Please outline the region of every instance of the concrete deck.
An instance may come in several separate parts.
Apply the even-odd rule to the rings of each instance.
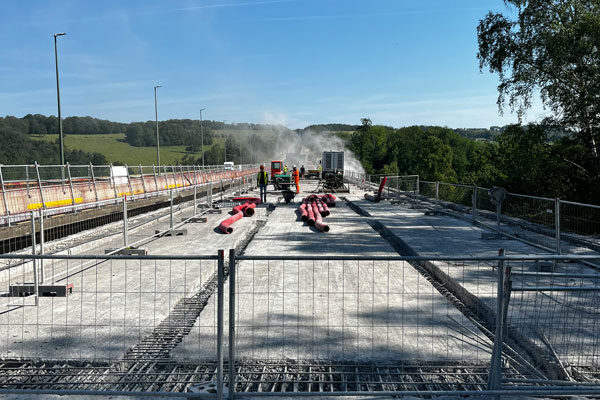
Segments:
[[[353,261],[332,261],[322,262],[289,260],[285,261],[241,261],[238,265],[236,284],[236,326],[237,332],[236,351],[241,358],[360,360],[379,360],[383,361],[416,360],[463,362],[489,362],[489,340],[481,335],[472,335],[468,330],[476,331],[475,327],[408,263],[396,261],[359,262]],[[301,198],[296,198],[297,204],[280,205],[269,215],[266,225],[261,228],[245,250],[244,255],[286,255],[291,257],[300,255],[397,256],[397,252],[357,214],[340,199],[324,221],[331,227],[330,233],[322,233],[300,221],[296,213]],[[183,361],[215,357],[212,335],[214,327],[197,323],[193,331],[174,352],[174,357]],[[205,321],[211,321],[210,313],[215,309],[212,297],[205,312]],[[308,195],[315,185],[302,184],[303,196]],[[229,295],[229,288],[226,283],[225,300]]]
[[[593,311],[600,298],[598,292],[533,292],[513,292],[509,313],[509,320],[517,330],[550,354],[550,350],[540,336],[544,334],[562,361],[582,365],[591,365],[599,361],[600,336],[597,332],[600,321],[597,309]],[[353,202],[387,227],[419,256],[464,256],[480,257],[497,255],[500,248],[505,249],[507,255],[536,255],[553,254],[517,240],[481,240],[481,234],[488,231],[467,221],[444,215],[427,216],[424,209],[415,209],[386,202],[374,203],[355,195],[347,197]],[[444,272],[491,308],[495,309],[497,273],[495,262],[466,261],[460,262],[433,262]],[[536,286],[589,286],[598,285],[598,279],[543,277],[522,277],[514,275],[512,279],[513,287]],[[582,264],[557,262],[552,267],[555,273],[598,275],[599,271]],[[514,272],[542,272],[542,264],[526,261],[510,263]],[[582,253],[581,249],[574,247],[573,252]],[[594,253],[588,249],[585,254]]]
[[[16,298],[0,297],[0,330],[4,338],[0,343],[0,356],[5,357],[72,359],[120,359],[129,348],[138,343],[168,316],[173,307],[181,298],[192,296],[216,271],[217,262],[213,260],[135,260],[81,261],[45,260],[45,283],[74,284],[73,293],[65,298],[40,297],[40,307],[34,307],[34,297]],[[187,236],[165,236],[154,239],[144,246],[150,254],[179,255],[187,254],[216,255],[218,250],[234,246],[245,238],[265,213],[265,209],[257,209],[256,216],[237,221],[232,235],[217,233],[214,227],[229,214],[207,214],[208,223],[185,224]],[[31,281],[31,262],[7,271],[1,291],[8,291],[8,285]],[[83,246],[83,254],[104,254],[104,248],[122,246],[122,236],[118,235],[94,241]],[[153,234],[155,229],[168,229],[169,219],[163,218],[143,226],[130,236],[131,242],[137,237]],[[193,209],[187,207],[180,216],[193,215]]]

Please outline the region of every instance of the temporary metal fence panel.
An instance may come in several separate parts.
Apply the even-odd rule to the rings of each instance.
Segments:
[[[585,247],[600,251],[600,205],[594,205],[558,200],[560,215],[560,231],[561,237],[576,246]]]
[[[142,201],[146,198],[143,194],[86,204],[46,209],[31,210],[28,214],[29,219],[34,212],[36,223],[36,236],[40,244],[40,217],[44,222],[44,242],[48,253],[59,253],[69,251],[97,254],[103,254],[106,249],[120,250],[124,247],[139,247],[163,235],[181,235],[185,230],[184,223],[194,217],[201,217],[207,208],[200,208],[201,204],[212,204],[212,182],[189,188],[171,189],[165,193],[167,200],[173,192],[173,207],[160,203],[150,203]],[[31,243],[31,224],[21,224],[12,228],[14,232],[0,242],[0,253],[23,253]],[[225,181],[222,189],[227,190],[227,195],[235,195],[243,183],[243,177]],[[127,204],[127,221],[123,220],[125,200]],[[128,242],[124,239],[127,232]],[[175,233],[169,232],[175,228]],[[96,239],[103,239],[99,243]]]
[[[500,233],[560,254],[572,252],[581,253],[600,250],[600,206],[566,201],[563,200],[509,193],[499,207],[491,202],[488,188],[440,182],[419,181],[419,199],[427,202],[428,206],[447,213],[457,213]]]
[[[395,200],[399,201],[403,199],[408,200],[415,205],[417,201],[417,195],[419,192],[419,179],[418,175],[389,176],[387,175],[379,177],[380,182],[375,191],[378,191],[381,186],[382,191],[382,197],[385,199]]]
[[[508,329],[531,341],[539,352],[548,360],[553,368],[549,373],[551,379],[562,379],[570,381],[587,381],[593,376],[599,377],[600,355],[600,272],[580,264],[563,262],[559,260],[545,261],[541,259],[510,263],[513,284],[507,318]]]
[[[171,189],[191,188],[202,183],[233,179],[255,174],[257,170],[254,165],[245,165],[243,169],[225,171],[203,170],[194,167],[174,166],[167,167],[117,166],[40,166],[36,165],[30,166],[1,166],[2,175],[0,190],[2,190],[0,224],[11,224],[28,218],[29,211],[39,209],[54,209],[70,205],[79,205],[83,207],[96,207],[98,201],[116,199],[125,196],[155,196]]]
[[[108,361],[112,362],[165,360],[183,335],[187,334],[199,314],[200,303],[194,301],[216,271],[216,255],[196,256],[192,259],[179,259],[148,256],[140,259],[94,257],[86,258],[44,259],[44,282],[38,282],[39,297],[35,295],[34,282],[41,275],[40,260],[13,257],[1,273],[4,291],[10,295],[2,297],[4,311],[0,316],[0,329],[4,332],[5,340],[0,343],[0,353],[3,358],[37,361],[50,359],[81,362]],[[60,294],[66,290],[67,296]]]
[[[22,290],[38,278],[38,296],[3,297],[6,311],[0,315],[0,328],[6,335],[0,346],[3,363],[0,373],[0,393],[36,390],[60,394],[180,394],[191,397],[212,386],[218,391],[212,397],[285,394],[410,395],[523,394],[543,396],[573,393],[600,395],[600,373],[598,369],[597,300],[598,275],[573,262],[591,257],[547,256],[467,258],[377,257],[302,257],[237,256],[220,252],[214,256],[44,256],[44,281],[41,285],[41,256],[0,256],[10,267],[3,270],[5,290],[19,284]],[[490,362],[498,332],[505,332],[499,366],[501,385],[489,386]],[[497,315],[501,303],[507,307],[507,330],[493,330]],[[50,283],[71,290],[66,297],[44,296]],[[539,272],[539,264],[546,259],[562,264],[551,273]],[[511,270],[504,285],[498,284],[498,271]],[[568,377],[551,372],[568,370]]]
[[[465,389],[480,390],[485,387],[486,372],[489,366],[492,342],[480,332],[477,326],[408,261],[400,259],[314,258],[270,260],[266,257],[241,256],[235,270],[234,295],[229,294],[230,301],[235,301],[235,359],[237,363],[235,377],[236,391],[319,392],[341,391],[380,392],[399,390],[422,390],[426,387],[439,387],[440,378]],[[491,267],[473,260],[469,273],[475,286],[471,289],[475,296],[493,299],[495,295],[493,285],[475,283],[479,278],[483,283],[490,275]],[[442,262],[440,268],[447,270],[456,269],[465,274],[466,264],[460,261]],[[458,371],[469,371],[467,380]]]
[[[182,339],[201,341],[205,347],[210,339],[216,349],[217,330],[213,319],[207,320],[209,301],[217,289],[217,255],[184,257],[147,256],[143,257],[102,256],[45,258],[45,281],[37,286],[39,297],[34,294],[34,271],[40,272],[40,259],[0,257],[3,262],[10,261],[11,267],[2,271],[4,292],[16,294],[2,297],[4,311],[0,316],[0,329],[5,339],[0,342],[0,353],[3,359],[0,371],[0,392],[34,389],[60,393],[69,389],[75,389],[92,394],[102,391],[124,391],[139,395],[146,391],[187,391],[188,386],[215,379],[216,358],[211,354],[195,354],[196,365],[180,363],[173,359],[174,350],[183,351],[188,344],[181,343]],[[61,297],[61,290],[67,293]]]

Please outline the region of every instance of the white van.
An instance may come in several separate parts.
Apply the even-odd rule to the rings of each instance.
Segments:
[[[224,162],[224,170],[228,171],[230,170],[234,170],[234,162]]]

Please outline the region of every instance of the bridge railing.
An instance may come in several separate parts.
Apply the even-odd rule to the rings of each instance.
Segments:
[[[252,175],[258,170],[256,165],[245,165],[237,166],[233,169],[227,169],[223,166],[185,166],[181,165],[157,166],[69,165],[40,165],[36,163],[32,165],[0,165],[0,225],[7,225],[28,219],[31,211],[40,209],[51,210],[67,206],[95,207],[108,200],[113,200],[126,196],[134,196],[144,198],[165,194],[172,189],[187,189],[211,182],[215,183],[220,181]]]
[[[558,254],[600,251],[600,205],[588,204],[568,201],[558,198],[541,197],[508,192],[506,198],[499,208],[490,201],[489,188],[462,184],[434,181],[423,181],[417,176],[395,176],[382,174],[376,175],[360,173],[353,171],[345,171],[345,179],[366,191],[377,191],[383,178],[388,178],[384,188],[384,197],[389,199],[404,198],[416,204],[442,212],[455,214],[487,227],[507,237],[513,237]]]

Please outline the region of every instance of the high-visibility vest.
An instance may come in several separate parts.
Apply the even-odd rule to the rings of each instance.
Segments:
[[[258,172],[258,176],[257,178],[258,184],[268,184],[267,173],[266,171],[260,171]]]
[[[287,173],[288,169],[287,170],[287,166],[284,166],[284,173]]]

